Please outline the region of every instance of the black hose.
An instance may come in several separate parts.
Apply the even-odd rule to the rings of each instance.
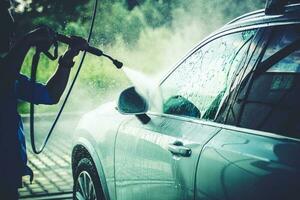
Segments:
[[[34,104],[32,101],[30,104],[30,133],[31,143],[32,149],[35,154],[40,154],[44,149],[56,125],[63,111],[69,97],[72,91],[79,74],[82,67],[82,65],[86,55],[86,51],[85,50],[82,57],[74,78],[69,89],[61,107],[45,139],[40,148],[41,149],[37,149],[35,145],[34,128]],[[37,68],[40,54],[41,53],[37,50],[33,58],[31,76],[32,80],[31,78],[32,83],[35,83],[36,75]],[[94,10],[90,29],[88,38],[88,42],[91,42],[90,41],[95,20],[97,11],[98,0],[95,0]],[[33,92],[32,97],[33,99],[34,97],[34,91],[31,92]]]
[[[30,131],[31,143],[32,149],[34,153],[38,153],[38,151],[36,149],[34,135],[34,105],[33,103],[30,103]],[[31,75],[31,82],[33,85],[36,81],[36,75],[38,63],[39,63],[40,55],[41,52],[37,49],[36,48],[36,52],[34,55],[32,60]],[[32,87],[31,96],[31,102],[34,100],[34,93],[35,95],[34,87]]]

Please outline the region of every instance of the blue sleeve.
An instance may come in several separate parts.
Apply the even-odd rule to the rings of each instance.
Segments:
[[[19,78],[16,82],[16,92],[18,99],[32,103],[37,104],[44,104],[49,105],[54,104],[54,103],[49,94],[48,90],[45,85],[44,85],[40,83],[32,83],[29,78],[28,78],[25,76],[20,74]]]

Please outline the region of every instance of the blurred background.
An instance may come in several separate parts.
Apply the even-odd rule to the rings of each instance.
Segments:
[[[71,137],[78,121],[83,114],[96,108],[103,103],[110,100],[116,100],[118,94],[133,83],[146,82],[154,84],[191,49],[206,36],[234,18],[251,11],[264,8],[265,0],[250,0],[244,1],[236,0],[106,0],[98,0],[97,13],[90,43],[115,58],[121,61],[130,72],[116,69],[110,61],[104,58],[86,54],[80,74],[66,107],[55,129],[49,144],[41,155],[37,156],[33,154],[29,145],[29,134],[27,138],[27,146],[29,157],[29,166],[34,170],[35,176],[33,184],[29,184],[28,180],[24,178],[24,188],[20,189],[20,196],[25,199],[30,199],[34,196],[40,196],[54,194],[71,194],[72,188],[72,180],[70,164],[71,158]],[[87,39],[89,35],[95,0],[14,0],[13,14],[17,23],[17,35],[20,36],[40,25],[47,25],[61,34],[82,36]],[[36,138],[39,146],[48,132],[62,103],[63,97],[58,105],[50,106],[36,105]],[[39,65],[37,77],[38,82],[45,83],[56,69],[57,61],[51,61],[42,55]],[[25,123],[26,133],[28,134],[29,104],[25,102],[19,102],[19,110]],[[22,68],[22,74],[30,75],[31,59],[35,51],[31,50],[27,56]],[[69,83],[73,80],[83,54],[77,58]],[[60,44],[59,49],[61,55],[67,47]]]
[[[235,0],[213,0],[207,1],[201,0],[99,0],[96,19],[91,39],[91,43],[121,61],[128,67],[146,74],[151,77],[158,78],[169,69],[205,36],[239,15],[252,11],[263,8],[265,0],[249,0],[245,1]],[[18,36],[42,24],[46,24],[58,32],[69,35],[77,35],[87,38],[89,33],[95,0],[14,0],[14,7]],[[74,94],[70,100],[73,106],[68,106],[68,109],[89,109],[99,104],[118,92],[120,88],[124,89],[130,83],[124,73],[115,69],[109,60],[88,55],[84,61],[82,72],[74,90]],[[56,68],[57,61],[51,61],[44,57],[40,62],[38,73],[38,81],[43,82],[47,81]],[[29,74],[33,52],[29,52],[22,69],[22,73]],[[38,111],[56,112],[57,107],[40,106]],[[29,109],[27,103],[20,103],[20,112],[28,113]],[[90,101],[84,104],[80,96],[90,97]],[[62,46],[60,50],[61,54],[66,47]]]

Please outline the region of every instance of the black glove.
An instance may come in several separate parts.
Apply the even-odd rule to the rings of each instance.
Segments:
[[[70,45],[69,43],[69,47],[68,49],[64,54],[64,55],[59,58],[59,62],[60,66],[69,68],[73,67],[74,63],[73,59],[78,55],[80,51],[82,51],[86,50],[89,45],[87,41],[84,39],[80,37],[75,36],[71,36],[72,41]]]
[[[26,40],[28,45],[37,47],[40,51],[48,51],[55,41],[56,34],[53,30],[46,26],[42,26],[28,33],[25,37]]]

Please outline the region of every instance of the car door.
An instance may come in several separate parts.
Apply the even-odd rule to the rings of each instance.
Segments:
[[[205,144],[220,131],[219,127],[212,126],[208,121],[214,120],[220,104],[228,91],[231,82],[235,77],[235,72],[249,60],[256,43],[256,37],[257,30],[247,30],[213,38],[197,48],[161,83],[160,90],[162,103],[157,105],[157,97],[154,104],[150,104],[151,112],[147,113],[151,119],[149,123],[143,124],[134,116],[120,126],[115,143],[115,174],[117,199],[156,199],[194,199],[195,176],[200,153]]]
[[[299,104],[300,96],[300,78],[299,71],[300,47],[299,43],[300,35],[300,26],[294,24],[275,27],[273,28],[265,51],[261,56],[261,60],[254,71],[248,70],[249,74],[244,77],[236,93],[220,113],[222,119],[231,126],[224,126],[220,132],[204,147],[199,160],[196,179],[196,199],[299,199],[300,161],[299,162],[300,150]]]

